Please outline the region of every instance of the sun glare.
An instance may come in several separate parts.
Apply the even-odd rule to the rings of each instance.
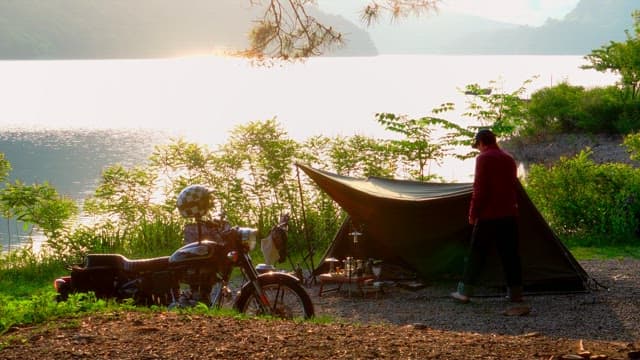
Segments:
[[[238,50],[229,47],[221,46],[216,46],[206,51],[190,52],[181,53],[174,56],[173,58],[177,59],[188,58],[207,58],[211,57],[224,58],[238,58],[234,53]]]

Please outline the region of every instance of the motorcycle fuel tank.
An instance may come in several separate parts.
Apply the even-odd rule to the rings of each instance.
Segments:
[[[205,240],[203,241],[190,243],[184,246],[177,250],[170,256],[169,261],[171,263],[178,263],[188,261],[198,260],[205,259],[209,258],[213,256],[214,250],[216,243],[211,241]]]

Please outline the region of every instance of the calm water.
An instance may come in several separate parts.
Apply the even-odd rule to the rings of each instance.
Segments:
[[[0,150],[11,163],[12,169],[10,180],[19,179],[28,184],[48,182],[56,188],[58,192],[75,200],[79,203],[93,193],[102,170],[109,165],[121,164],[127,167],[144,163],[153,150],[153,146],[165,142],[168,138],[163,132],[148,130],[100,129],[38,129],[5,129],[0,132]],[[0,239],[5,250],[11,245],[17,245],[26,241],[26,236],[29,231],[24,229],[21,225],[0,217]]]
[[[153,60],[58,61],[0,61],[0,151],[6,154],[14,169],[12,176],[28,182],[49,181],[62,193],[80,201],[95,188],[95,182],[104,167],[118,162],[128,166],[144,162],[155,144],[166,142],[170,136],[181,135],[192,141],[213,145],[225,142],[230,128],[250,121],[276,118],[293,139],[302,140],[314,135],[348,135],[359,134],[378,137],[392,137],[373,120],[376,112],[390,112],[418,117],[430,115],[431,109],[444,102],[454,101],[460,111],[464,109],[465,99],[458,90],[471,83],[486,85],[494,79],[508,92],[512,92],[526,80],[539,76],[528,88],[530,93],[542,87],[566,81],[573,85],[600,86],[615,83],[616,76],[579,69],[584,62],[580,56],[391,56],[311,59],[305,63],[268,67],[254,67],[242,61],[220,58],[190,58]],[[467,181],[471,179],[472,163],[451,161],[431,170],[448,180]],[[9,228],[0,221],[0,234],[3,247],[7,246],[7,232],[16,233],[15,225]],[[458,111],[446,118],[462,124]]]

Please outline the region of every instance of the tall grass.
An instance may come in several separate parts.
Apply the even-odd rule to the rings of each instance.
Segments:
[[[75,229],[73,233],[56,245],[58,255],[63,252],[72,256],[70,261],[77,260],[73,256],[82,256],[88,253],[118,253],[135,258],[151,257],[170,254],[182,244],[183,233],[182,235],[183,222],[169,218],[156,218],[150,221],[143,221],[132,227],[120,228],[109,223],[104,223],[92,226],[86,226]]]
[[[54,277],[64,274],[66,271],[65,264],[60,260],[48,255],[34,253],[31,248],[27,247],[0,254],[0,295],[9,295],[20,298],[27,297],[44,289],[50,288]]]

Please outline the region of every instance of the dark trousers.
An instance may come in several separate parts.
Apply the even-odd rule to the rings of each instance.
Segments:
[[[504,218],[485,220],[478,220],[474,226],[471,239],[471,243],[464,272],[463,279],[464,284],[472,286],[477,284],[479,276],[486,262],[487,256],[491,246],[495,246],[501,261],[506,282],[508,287],[513,287],[522,286],[522,275],[521,262],[518,250],[518,234],[517,221],[515,217],[506,217]]]

